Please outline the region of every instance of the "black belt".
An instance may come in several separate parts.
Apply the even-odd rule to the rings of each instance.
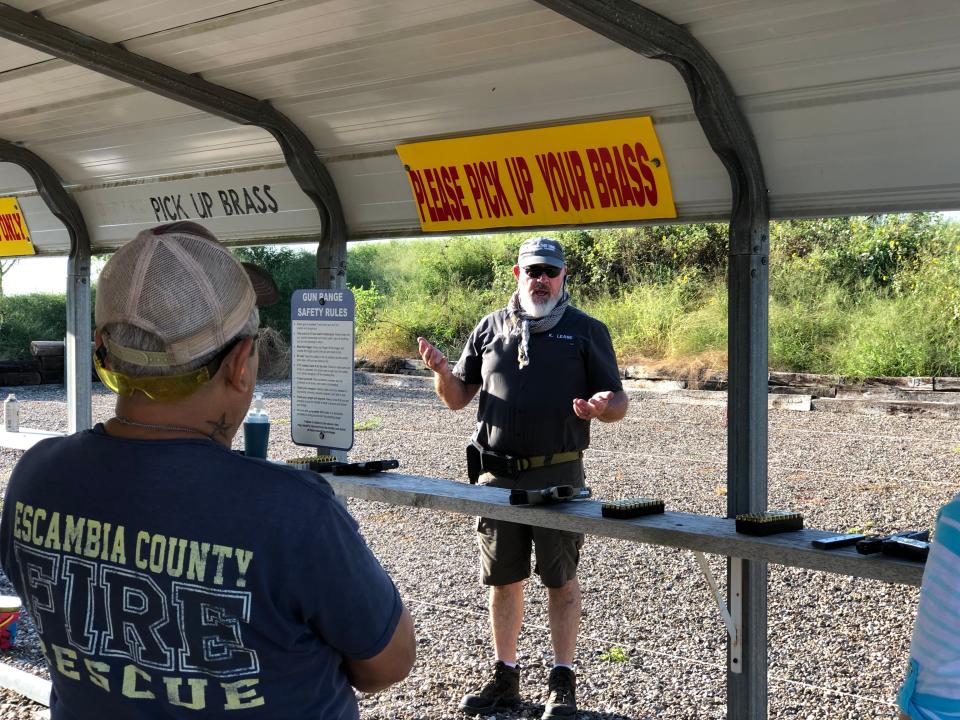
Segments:
[[[582,459],[583,451],[570,451],[545,455],[520,458],[493,452],[472,443],[467,446],[467,456],[468,474],[471,484],[475,484],[482,473],[489,473],[497,476],[515,478],[523,471],[566,463]]]

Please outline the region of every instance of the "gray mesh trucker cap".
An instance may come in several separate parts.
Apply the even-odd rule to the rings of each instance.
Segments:
[[[517,265],[521,267],[525,267],[533,265],[544,264],[563,268],[565,264],[565,258],[563,249],[559,242],[551,238],[541,237],[524,241],[520,246]]]
[[[249,263],[241,263],[205,228],[193,222],[178,222],[142,231],[113,255],[100,273],[96,290],[95,322],[98,329],[119,322],[132,324],[158,336],[165,344],[162,352],[149,352],[110,344],[109,351],[120,359],[145,366],[177,366],[205,356],[221,348],[244,327],[254,306],[273,304],[279,296],[276,284],[265,270]]]

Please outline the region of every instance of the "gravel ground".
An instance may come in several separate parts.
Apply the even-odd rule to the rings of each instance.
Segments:
[[[580,571],[585,604],[577,661],[580,720],[708,719],[725,717],[725,636],[722,620],[690,552],[588,536]],[[932,527],[938,508],[960,490],[960,426],[947,420],[770,411],[769,506],[803,511],[806,526],[841,531],[854,526],[879,531]],[[894,717],[893,700],[905,666],[918,589],[806,570],[769,566],[769,718],[862,720]],[[352,499],[348,503],[372,548],[396,581],[416,621],[419,647],[417,663],[409,679],[384,693],[360,698],[363,720],[442,720],[463,717],[455,710],[461,694],[482,682],[492,661],[486,617],[486,592],[478,585],[472,518]],[[614,425],[595,424],[592,447],[585,461],[594,496],[607,498],[654,495],[665,499],[669,510],[724,515],[725,439],[721,407],[669,404],[648,393],[636,393],[627,419]],[[351,459],[398,458],[402,472],[458,480],[465,474],[463,447],[473,428],[475,406],[457,414],[444,409],[428,385],[415,378],[358,375],[355,420],[371,428],[357,433]],[[525,706],[500,718],[539,718],[551,656],[544,590],[532,583],[520,645]],[[21,402],[21,426],[65,431],[66,407],[61,386],[14,388]],[[274,425],[269,452],[276,460],[306,454],[289,441],[289,385],[283,381],[262,384]],[[30,621],[23,620],[16,645],[2,660],[45,676]],[[0,692],[0,719],[32,719],[41,706]],[[113,396],[95,388],[93,420],[102,421],[112,414]],[[0,450],[0,479],[6,480],[20,452]],[[710,559],[721,586],[725,577],[723,558]],[[0,593],[11,590],[0,574]]]

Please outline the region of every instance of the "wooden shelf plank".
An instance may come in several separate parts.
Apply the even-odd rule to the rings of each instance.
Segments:
[[[370,476],[345,476],[323,475],[339,495],[394,504],[487,517],[650,544],[674,547],[878,580],[894,583],[920,586],[924,564],[878,554],[866,556],[859,554],[852,548],[822,550],[811,547],[812,539],[827,537],[838,533],[811,529],[762,537],[736,534],[734,520],[720,517],[674,512],[622,520],[601,517],[599,501],[589,500],[561,503],[548,506],[513,506],[509,504],[509,490],[389,472]]]

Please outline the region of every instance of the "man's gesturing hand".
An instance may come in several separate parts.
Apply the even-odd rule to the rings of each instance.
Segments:
[[[577,398],[573,399],[573,410],[577,417],[584,420],[590,420],[598,418],[606,411],[608,403],[614,395],[613,391],[604,391],[595,394],[588,400]]]
[[[422,337],[418,337],[418,351],[427,368],[438,373],[442,373],[447,369],[448,365],[447,359],[442,352]]]

